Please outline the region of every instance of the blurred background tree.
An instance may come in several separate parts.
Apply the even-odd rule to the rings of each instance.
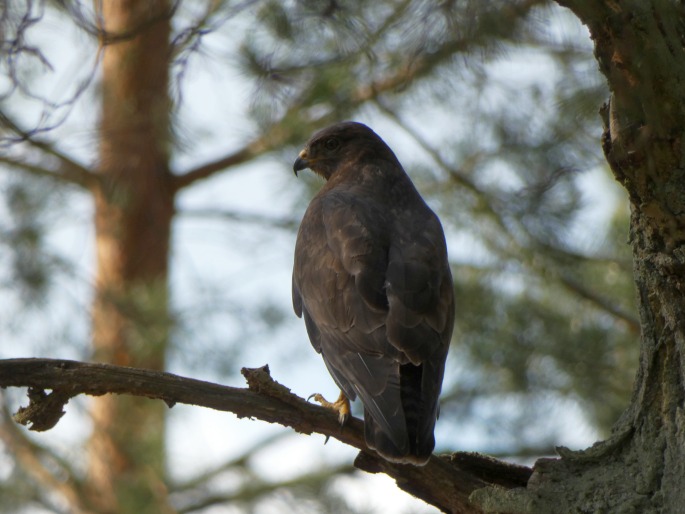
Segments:
[[[445,381],[437,450],[470,449],[521,460],[552,453],[554,444],[586,445],[603,436],[627,404],[637,359],[638,333],[627,232],[627,202],[606,169],[599,144],[601,130],[597,110],[608,94],[596,68],[587,34],[571,14],[546,1],[245,1],[7,1],[0,19],[3,45],[0,100],[2,221],[2,303],[0,357],[37,356],[87,359],[179,372],[210,380],[239,383],[240,366],[270,364],[277,379],[304,396],[331,382],[289,306],[291,256],[297,224],[320,180],[310,176],[296,182],[289,169],[301,145],[314,130],[338,120],[355,119],[371,125],[391,146],[446,227],[457,296],[457,323]],[[252,424],[146,400],[111,396],[71,404],[67,427],[33,437],[8,418],[20,399],[7,392],[1,427],[0,511],[63,512],[321,512],[374,511],[374,505],[343,491],[368,479],[353,472],[349,451]]]

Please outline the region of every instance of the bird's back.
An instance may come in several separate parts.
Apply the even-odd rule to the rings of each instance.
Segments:
[[[364,160],[339,166],[307,209],[298,234],[293,275],[293,299],[296,312],[304,317],[311,343],[321,353],[334,380],[350,399],[360,397],[365,409],[365,432],[367,444],[389,460],[424,464],[434,448],[433,432],[438,410],[438,401],[453,322],[453,291],[443,232],[439,221],[422,199],[396,159]]]

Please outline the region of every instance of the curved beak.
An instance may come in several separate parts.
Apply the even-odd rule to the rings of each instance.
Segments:
[[[299,154],[293,165],[293,170],[296,177],[298,176],[298,171],[304,169],[309,168],[309,163],[307,159],[307,152],[303,149]]]

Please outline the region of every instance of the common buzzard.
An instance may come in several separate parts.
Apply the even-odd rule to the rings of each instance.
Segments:
[[[310,203],[299,229],[295,251],[292,291],[295,313],[304,319],[309,338],[342,392],[338,401],[329,404],[318,394],[316,400],[339,411],[342,421],[349,413],[349,401],[359,397],[364,405],[365,437],[368,446],[390,461],[424,465],[428,460],[435,445],[433,432],[438,413],[438,402],[454,320],[453,288],[443,231],[439,220],[421,197],[392,151],[378,135],[364,124],[344,121],[314,133],[294,163],[294,172],[309,168],[326,179],[326,183]]]

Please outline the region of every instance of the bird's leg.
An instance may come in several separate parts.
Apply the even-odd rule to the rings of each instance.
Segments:
[[[350,402],[343,392],[341,392],[338,398],[335,402],[329,402],[319,393],[312,394],[308,399],[312,398],[322,406],[329,409],[336,411],[341,425],[343,425],[350,415],[351,409]]]

